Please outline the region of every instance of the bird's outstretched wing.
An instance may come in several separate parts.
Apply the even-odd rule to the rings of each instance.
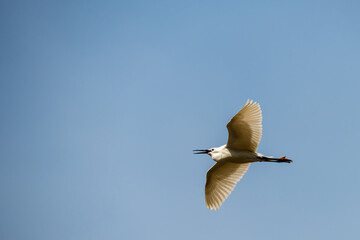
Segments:
[[[216,163],[207,173],[207,178],[205,188],[205,199],[207,207],[211,210],[215,210],[219,209],[222,204],[225,200],[230,194],[233,190],[237,183],[241,179],[248,169],[251,163],[240,163],[226,162],[222,161]]]
[[[227,145],[230,149],[243,150],[254,152],[256,152],[257,148],[262,136],[262,114],[261,109],[259,104],[255,102],[247,100],[246,104],[244,106],[231,120],[227,125],[227,127],[229,134]]]

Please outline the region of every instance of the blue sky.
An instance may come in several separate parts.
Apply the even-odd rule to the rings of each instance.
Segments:
[[[359,174],[360,162],[357,153],[360,131],[359,89],[360,67],[360,4],[355,1],[1,1],[0,6],[1,53],[0,58],[0,156],[0,239],[234,239],[356,239],[360,237],[359,221],[360,183]],[[266,155],[287,156],[295,161],[291,164],[254,163],[219,211],[211,212],[205,207],[204,190],[206,172],[214,164],[209,156],[192,155],[192,149],[215,147],[227,143],[226,124],[249,98],[259,102],[263,111],[263,136],[258,151]]]

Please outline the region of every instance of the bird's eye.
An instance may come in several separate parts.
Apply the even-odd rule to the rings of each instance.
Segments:
[[[214,149],[211,149],[211,151],[214,151]]]

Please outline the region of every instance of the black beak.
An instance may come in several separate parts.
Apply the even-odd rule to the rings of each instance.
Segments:
[[[206,154],[210,152],[210,150],[193,150],[194,152],[194,154]]]

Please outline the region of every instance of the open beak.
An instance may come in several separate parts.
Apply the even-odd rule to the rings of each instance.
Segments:
[[[206,154],[210,152],[210,150],[206,150],[208,149],[204,150],[193,150],[194,152],[194,154]]]

